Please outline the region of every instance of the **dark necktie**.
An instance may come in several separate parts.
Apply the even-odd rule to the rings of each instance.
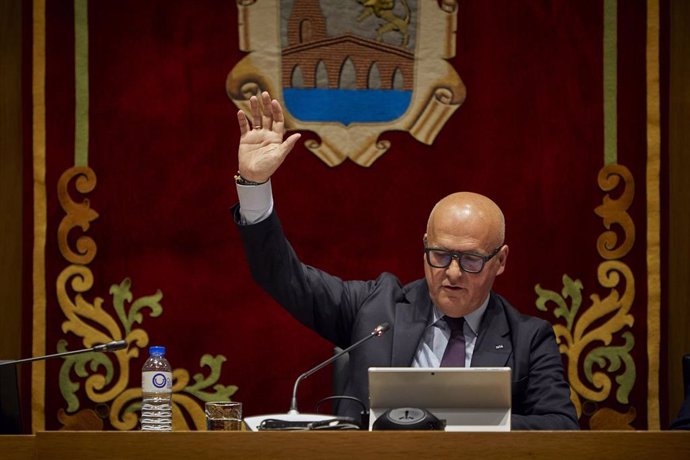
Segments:
[[[441,361],[441,367],[465,367],[465,338],[463,330],[464,318],[452,318],[444,315],[444,319],[451,329],[451,333],[448,343]]]

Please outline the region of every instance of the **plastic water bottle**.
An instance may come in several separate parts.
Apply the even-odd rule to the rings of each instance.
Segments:
[[[171,367],[165,356],[166,349],[162,346],[150,346],[149,351],[149,357],[142,368],[142,392],[143,398],[141,412],[141,429],[145,431],[172,431],[172,374]]]

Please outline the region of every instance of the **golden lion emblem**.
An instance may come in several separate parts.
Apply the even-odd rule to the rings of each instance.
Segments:
[[[408,29],[410,22],[411,12],[406,0],[400,0],[405,10],[404,16],[397,16],[393,11],[395,7],[395,0],[357,0],[364,8],[357,18],[357,21],[360,22],[373,14],[378,18],[383,19],[385,22],[376,29],[376,41],[382,41],[384,34],[391,32],[399,32],[402,36],[402,46],[406,47],[409,41],[409,34]]]

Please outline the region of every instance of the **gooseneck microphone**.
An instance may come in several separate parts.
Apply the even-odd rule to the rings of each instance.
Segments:
[[[288,411],[288,415],[295,415],[299,414],[297,407],[297,390],[300,382],[329,364],[333,362],[345,354],[357,348],[370,339],[380,336],[390,329],[390,324],[386,322],[379,325],[368,335],[346,348],[337,353],[322,363],[302,374],[297,378],[294,384],[290,410]]]
[[[6,361],[0,361],[0,367],[4,366],[49,359],[90,352],[111,352],[126,348],[128,344],[126,340],[120,340],[104,343],[106,344],[100,344],[90,348],[82,349],[73,351],[69,351],[48,355],[34,357],[22,359]]]

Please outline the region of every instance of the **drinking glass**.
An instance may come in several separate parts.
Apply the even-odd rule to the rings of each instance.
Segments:
[[[232,402],[224,401],[222,402],[207,402],[205,405],[205,412],[207,424],[207,431],[238,431],[242,429],[242,402]]]

